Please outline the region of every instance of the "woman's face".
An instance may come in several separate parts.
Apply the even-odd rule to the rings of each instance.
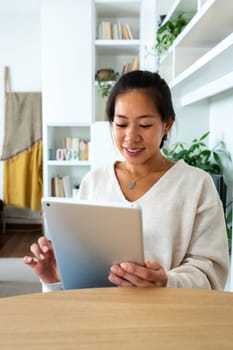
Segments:
[[[115,113],[113,123],[113,134],[116,146],[123,157],[129,164],[142,164],[152,160],[152,161],[157,160],[160,154],[160,143],[165,134],[167,134],[173,124],[172,120],[166,123],[162,122],[160,115],[153,102],[148,95],[136,90],[133,90],[128,92],[118,95],[115,102]]]

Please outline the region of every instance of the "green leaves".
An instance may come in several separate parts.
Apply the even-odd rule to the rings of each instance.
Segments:
[[[198,139],[194,139],[188,148],[184,143],[179,142],[174,145],[172,149],[163,148],[163,152],[165,156],[169,159],[173,161],[177,161],[183,159],[187,163],[191,165],[202,169],[210,173],[215,174],[222,174],[222,166],[221,159],[217,151],[218,150],[212,150],[208,149],[204,140],[208,137],[209,133],[208,131]]]
[[[231,157],[230,153],[226,149],[224,141],[220,141],[213,149],[208,149],[206,145],[205,141],[209,134],[209,132],[207,132],[198,139],[193,140],[190,146],[188,146],[184,143],[179,142],[175,143],[171,149],[163,148],[163,152],[165,156],[169,159],[173,161],[177,161],[183,159],[187,163],[191,165],[202,169],[212,174],[216,174],[223,175],[225,182],[229,188],[233,186],[233,166]]]
[[[103,98],[108,96],[113,85],[112,83],[104,81],[103,82],[99,81],[98,82],[98,89],[100,93]]]
[[[171,149],[163,148],[162,151],[166,158],[172,161],[177,161],[182,159],[188,164],[202,169],[206,171],[211,174],[223,175],[224,181],[230,190],[233,184],[233,167],[230,153],[226,149],[225,143],[221,141],[212,149],[208,149],[206,145],[205,141],[209,134],[209,132],[207,132],[198,139],[193,140],[190,146],[188,146],[184,143],[179,142],[175,143]],[[231,206],[226,212],[226,223],[227,233],[228,239],[229,251],[231,251],[232,242],[232,201],[227,206]]]
[[[158,28],[156,38],[156,44],[155,48],[157,49],[159,57],[160,56],[167,50],[172,44],[176,38],[181,32],[190,20],[185,19],[184,14],[180,14],[175,21],[168,21],[163,24]]]
[[[98,89],[100,93],[102,98],[107,97],[109,94],[112,87],[114,83],[119,77],[119,73],[114,71],[115,70],[111,69],[111,75],[109,76],[109,80],[104,79],[106,78],[101,78],[96,72],[96,78],[95,76],[98,85]]]

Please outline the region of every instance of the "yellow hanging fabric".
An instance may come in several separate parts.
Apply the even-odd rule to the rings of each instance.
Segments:
[[[1,158],[4,162],[4,201],[6,205],[12,205],[17,207],[26,208],[33,210],[41,210],[42,184],[42,108],[41,93],[37,92],[7,92],[8,76],[8,69],[6,66],[4,79],[5,91],[5,116],[4,139]]]
[[[6,205],[12,205],[16,207],[28,208],[32,210],[37,210],[41,211],[42,185],[42,142],[37,142],[32,146],[31,150],[27,150],[10,159],[4,161],[4,201]]]

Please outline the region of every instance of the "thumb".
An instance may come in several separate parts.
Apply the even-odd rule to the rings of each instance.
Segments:
[[[152,262],[148,260],[145,262],[145,266],[150,269],[152,269],[156,271],[160,270],[162,268],[161,265],[154,261],[155,262]]]

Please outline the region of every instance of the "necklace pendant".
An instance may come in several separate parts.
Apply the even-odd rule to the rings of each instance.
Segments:
[[[129,188],[127,189],[133,190],[134,189],[136,185],[136,181],[133,181],[129,183],[127,187]]]

